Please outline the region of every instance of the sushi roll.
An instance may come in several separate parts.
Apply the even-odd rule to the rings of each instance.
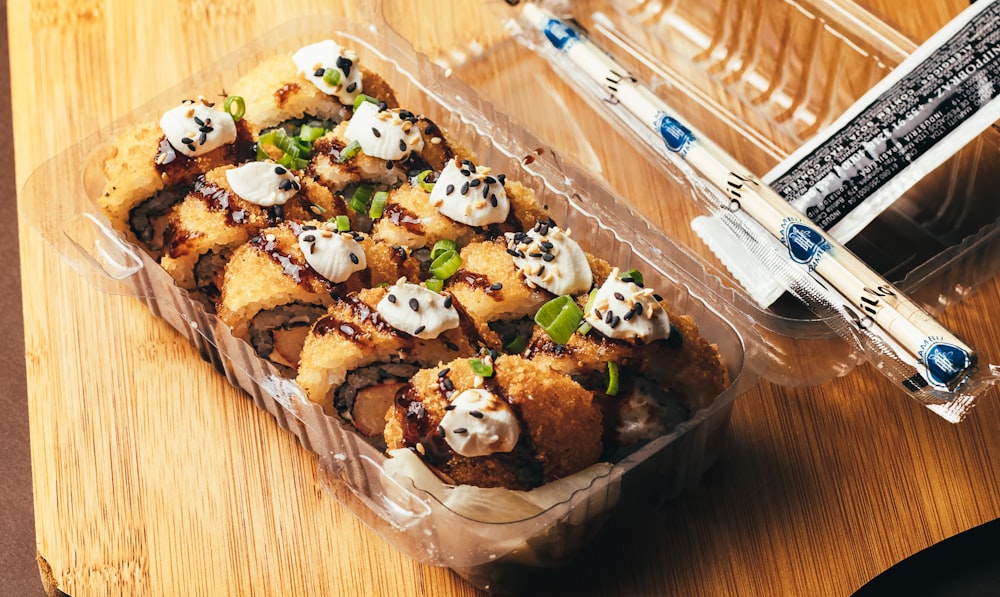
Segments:
[[[208,171],[197,179],[186,197],[171,209],[163,234],[165,248],[159,264],[184,288],[197,291],[212,302],[218,298],[224,265],[232,251],[260,230],[285,220],[302,222],[319,216],[332,217],[347,209],[341,202],[337,203],[327,189],[308,180],[303,181],[285,167],[266,161],[253,161],[237,166],[226,166]]]
[[[369,288],[343,298],[332,305],[324,316],[317,320],[305,341],[296,379],[311,401],[333,409],[367,436],[380,437],[384,423],[384,415],[395,393],[418,369],[463,356],[474,356],[484,344],[461,307],[450,295],[429,290],[424,286],[401,279],[391,286]]]
[[[555,372],[570,376],[592,391],[605,408],[605,418],[608,426],[606,442],[612,449],[623,448],[659,436],[709,402],[727,386],[728,377],[716,348],[699,334],[698,327],[691,318],[671,313],[665,301],[651,289],[645,288],[632,272],[622,274],[618,268],[612,268],[591,295],[576,301],[583,314],[581,329],[558,341],[546,330],[537,326],[524,354],[533,361]]]
[[[169,209],[184,197],[198,176],[210,170],[224,165],[241,163],[254,155],[252,134],[245,124],[203,98],[196,100],[185,100],[179,105],[165,112],[159,121],[135,125],[118,134],[104,163],[107,184],[98,200],[99,205],[114,227],[126,234],[129,240],[136,241],[157,257],[162,249],[162,234]]]
[[[259,355],[291,369],[297,366],[303,341],[310,327],[340,296],[374,285],[387,284],[401,276],[412,272],[412,262],[405,251],[372,241],[369,237],[355,232],[342,232],[329,222],[312,221],[304,223],[285,221],[276,226],[264,229],[234,250],[225,268],[217,310],[219,318],[232,329],[234,336],[249,341]]]
[[[433,245],[437,240],[446,239],[453,240],[461,247],[468,243],[498,236],[504,233],[524,230],[540,219],[547,219],[542,208],[537,205],[533,192],[515,181],[508,181],[503,174],[494,173],[489,167],[478,165],[470,158],[455,157],[446,161],[442,167],[433,171],[432,184],[404,185],[389,195],[382,216],[373,226],[373,235],[387,242],[415,248]]]
[[[297,134],[298,125],[309,122],[320,123],[328,128],[350,117],[355,102],[360,97],[376,98],[393,107],[397,105],[395,93],[382,77],[364,67],[355,51],[343,47],[333,40],[325,40],[302,47],[293,53],[264,60],[235,83],[229,92],[244,99],[248,119],[258,133],[277,127],[289,127],[291,134]]]
[[[448,483],[527,490],[577,472],[597,462],[602,453],[602,413],[593,400],[592,393],[567,376],[555,374],[545,367],[519,356],[504,355],[499,357],[463,358],[417,372],[406,388],[399,392],[386,416],[384,438],[388,450],[405,448],[415,451],[425,463]]]

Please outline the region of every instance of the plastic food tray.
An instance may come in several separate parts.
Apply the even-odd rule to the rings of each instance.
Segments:
[[[402,552],[424,563],[451,568],[481,588],[512,589],[526,572],[565,564],[615,511],[634,501],[663,501],[696,482],[715,457],[736,397],[757,383],[766,353],[751,321],[730,299],[732,293],[690,252],[655,229],[581,169],[561,161],[558,155],[533,151],[542,144],[444,70],[413,50],[411,44],[384,21],[377,2],[365,24],[330,18],[313,18],[288,24],[171,89],[132,115],[95,133],[43,165],[27,182],[23,203],[27,218],[80,274],[102,291],[133,296],[170,324],[228,379],[319,457],[327,490]],[[182,290],[147,254],[122,239],[98,210],[95,202],[104,184],[101,165],[116,131],[129,124],[153,119],[184,97],[213,96],[262,59],[328,37],[357,50],[365,66],[381,74],[395,90],[402,106],[428,116],[478,155],[480,161],[531,187],[561,225],[571,227],[584,248],[625,269],[635,267],[677,310],[693,317],[704,336],[717,344],[732,381],[729,388],[667,435],[654,440],[554,506],[520,521],[505,523],[482,523],[453,512],[427,493],[389,477],[382,468],[386,456],[307,400],[294,382],[284,377]]]

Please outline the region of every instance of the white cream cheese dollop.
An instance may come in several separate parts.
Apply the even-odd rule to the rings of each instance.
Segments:
[[[362,72],[358,65],[358,55],[352,50],[345,50],[332,40],[326,40],[300,48],[292,58],[298,70],[322,92],[337,97],[343,105],[352,105],[355,99],[363,90]],[[336,85],[331,85],[324,77],[328,68],[339,72],[339,79]]]
[[[309,266],[319,274],[331,282],[340,283],[346,280],[354,273],[367,267],[366,257],[363,247],[352,234],[324,228],[305,226],[298,235],[298,243]]]
[[[225,171],[227,181],[233,191],[242,199],[263,207],[269,207],[277,205],[283,205],[299,191],[300,185],[299,179],[286,168],[268,161],[254,161]]]
[[[570,237],[569,232],[544,222],[539,222],[531,231],[508,234],[508,251],[512,256],[515,266],[522,272],[528,285],[541,287],[557,295],[570,295],[583,293],[589,291],[593,283],[593,275],[586,255],[578,243]]]
[[[621,281],[619,269],[614,267],[604,284],[597,291],[591,307],[584,315],[586,321],[595,329],[607,336],[616,339],[637,340],[644,343],[668,337],[670,333],[669,317],[657,300],[653,289],[641,288],[633,282]]]
[[[504,401],[485,389],[466,389],[453,398],[440,424],[440,431],[448,444],[456,453],[468,457],[484,456],[500,452],[512,452],[520,436],[520,425],[511,407]]]
[[[218,110],[202,100],[187,100],[164,113],[159,122],[160,127],[172,147],[177,151],[189,157],[197,157],[224,145],[234,143],[237,137],[236,125],[231,115],[224,111]]]
[[[377,304],[376,309],[384,320],[397,330],[422,339],[432,339],[444,332],[459,327],[459,317],[450,296],[443,295],[416,284],[406,282],[401,278],[396,284],[388,288],[388,292]]]
[[[416,119],[411,113],[394,109],[382,109],[375,103],[364,101],[354,112],[343,134],[348,142],[357,141],[365,154],[381,159],[394,161],[403,159],[412,151],[421,151],[425,144],[416,124]]]
[[[431,192],[429,200],[443,215],[455,221],[473,226],[482,226],[505,221],[509,213],[509,202],[504,186],[504,177],[491,175],[490,167],[478,166],[467,160],[456,159],[448,161],[439,176]]]

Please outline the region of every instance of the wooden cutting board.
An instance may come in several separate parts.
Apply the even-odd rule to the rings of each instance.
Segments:
[[[134,300],[99,293],[82,280],[22,219],[19,224],[38,556],[48,588],[74,595],[471,595],[477,592],[451,572],[410,561],[337,504],[320,486],[316,458],[230,386],[179,337]],[[571,567],[540,580],[539,595],[568,591],[579,595],[642,594],[848,594],[891,564],[941,539],[1000,516],[1000,481],[993,457],[1000,452],[1000,412],[994,392],[964,425],[952,426],[905,398],[866,366],[816,388],[786,388],[763,383],[738,401],[721,463],[695,488],[650,518],[610,529]],[[27,0],[8,3],[17,187],[48,158],[192,73],[296,15],[352,13],[356,3],[339,0],[299,0],[295,2],[180,0],[168,10],[162,2],[120,0]],[[504,3],[428,1],[390,3],[392,20],[428,54],[442,53],[441,40],[463,39],[472,50],[503,34],[489,20]],[[1000,355],[1000,328],[991,317],[1000,301],[1000,283],[996,279],[942,319],[986,355]],[[927,35],[964,5],[956,0],[908,10],[889,0],[869,5],[914,35]],[[643,165],[614,162],[619,147],[611,145],[597,159],[616,168],[642,202]],[[531,110],[530,97],[511,89],[508,111]],[[567,132],[547,131],[549,144],[571,146],[578,141]]]

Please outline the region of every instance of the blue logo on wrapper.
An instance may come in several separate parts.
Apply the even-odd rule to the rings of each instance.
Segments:
[[[657,117],[655,124],[656,129],[670,151],[679,153],[683,156],[696,138],[690,130],[685,127],[675,119],[661,112]]]
[[[795,262],[808,265],[810,269],[814,268],[820,259],[831,247],[829,243],[814,229],[800,222],[791,221],[784,224],[782,234],[782,240],[788,249],[790,256]]]
[[[972,363],[968,352],[957,346],[942,342],[934,342],[924,352],[923,361],[926,367],[928,382],[937,389],[949,389],[956,382],[958,377],[966,371]]]
[[[568,44],[580,39],[578,32],[556,19],[549,19],[543,29],[545,35],[552,45],[560,50],[564,50]]]

